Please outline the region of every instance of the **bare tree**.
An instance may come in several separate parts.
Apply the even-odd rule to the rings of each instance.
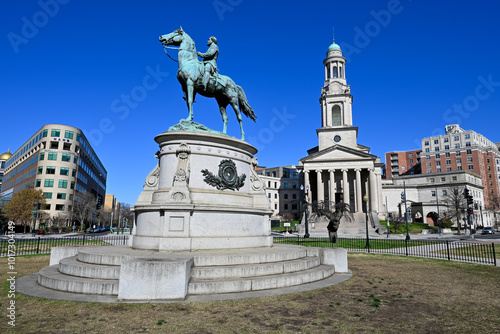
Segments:
[[[83,231],[86,222],[90,222],[92,219],[92,215],[96,210],[96,200],[95,196],[88,192],[84,194],[77,192],[74,203],[73,210],[73,218],[80,223],[80,230]]]
[[[462,214],[467,207],[467,202],[464,196],[464,188],[454,185],[447,188],[446,194],[441,197],[442,202],[446,207],[446,216],[451,219],[452,218],[456,218],[458,229],[458,234],[461,234],[461,223],[460,221]]]
[[[119,225],[121,222],[124,226],[123,222],[125,221],[130,225],[132,224],[133,220],[133,214],[130,208],[130,204],[126,203],[120,203],[119,214],[118,212],[119,220]]]
[[[500,210],[500,196],[496,195],[495,195],[491,197],[491,204],[489,209],[492,211],[494,215],[495,227],[497,230],[499,227],[499,222],[500,216],[499,218]]]

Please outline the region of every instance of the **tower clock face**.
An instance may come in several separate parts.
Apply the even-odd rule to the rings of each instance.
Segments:
[[[341,137],[338,135],[337,135],[333,138],[334,142],[336,142],[337,143],[341,141]]]

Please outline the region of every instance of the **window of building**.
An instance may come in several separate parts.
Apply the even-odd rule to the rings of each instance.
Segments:
[[[48,131],[46,128],[44,131],[43,129],[42,136],[43,137],[47,137],[48,133]]]
[[[451,167],[447,167],[446,169],[448,172],[453,170],[452,169]]]
[[[37,174],[42,174],[43,172],[43,166],[42,168],[41,166],[37,168]]]
[[[435,149],[435,151],[439,151],[440,150],[439,146],[437,146],[433,149]]]
[[[76,177],[76,169],[72,169],[72,177]]]
[[[474,166],[472,165],[468,165],[468,169],[471,170],[475,169],[474,168]]]
[[[426,167],[431,167],[431,162],[427,162],[426,165]]]
[[[51,132],[51,137],[60,137],[60,130],[58,129],[52,129]]]
[[[460,150],[459,152],[458,150],[456,153],[456,156],[460,156],[461,154]]]
[[[472,154],[472,150],[471,149],[467,149],[466,153],[468,154]]]
[[[457,166],[457,170],[462,170],[462,166]]]
[[[278,198],[278,194],[276,192],[274,198],[277,199]]]
[[[45,154],[43,151],[42,153],[40,153],[39,158],[40,162],[42,160],[44,160]]]
[[[73,139],[73,135],[74,135],[73,131],[69,131],[67,130],[65,131],[65,135],[64,137],[69,139]]]
[[[465,137],[465,139],[470,139],[470,134],[466,134]]]
[[[424,144],[425,145],[429,145],[429,141],[425,141]]]
[[[297,188],[297,186],[296,182],[292,182],[292,188],[295,189]]]
[[[44,187],[53,187],[54,181],[54,179],[45,179],[44,183]]]
[[[284,204],[284,210],[288,210],[288,204]]]
[[[56,206],[55,210],[58,211],[64,211],[65,209],[65,205],[63,204],[56,204]]]
[[[404,172],[406,168],[405,167],[405,166],[403,166],[401,167]]]
[[[438,144],[439,142],[439,140],[435,139],[434,142],[434,144]]]
[[[55,174],[56,168],[54,167],[46,167],[46,174]]]
[[[69,175],[69,168],[61,167],[60,170],[60,175],[67,175],[65,176]]]
[[[75,183],[76,182],[72,181],[71,180],[70,189],[74,189],[75,187]]]
[[[457,181],[457,177],[456,176],[452,176],[452,180],[455,181]]]
[[[436,166],[440,166],[441,164],[440,165],[441,162],[440,161],[436,161]]]
[[[492,178],[491,174],[492,176],[491,172],[489,175],[488,173],[488,178],[492,179],[490,178]]]
[[[471,146],[471,142],[466,142],[466,147],[470,147]]]
[[[491,170],[491,166],[487,166],[487,169],[488,171]]]
[[[70,162],[71,160],[71,155],[69,154],[62,154],[62,161],[66,162]]]
[[[437,173],[441,172],[441,168],[439,166],[436,170]]]
[[[410,163],[413,163],[413,159],[410,159]]]
[[[336,105],[332,107],[332,126],[340,126],[341,124],[341,110],[340,106]]]
[[[71,144],[69,143],[63,143],[63,150],[70,151],[71,149]]]
[[[435,182],[435,179],[434,178],[430,178],[430,182],[433,183]]]
[[[48,160],[57,160],[57,153],[51,152],[49,152],[48,155]]]
[[[66,193],[57,193],[57,199],[66,199]]]
[[[449,138],[447,137],[445,137],[444,140],[445,143],[449,142]]]
[[[449,145],[445,145],[445,150],[449,150],[450,148],[450,146]]]
[[[431,173],[431,169],[427,169],[427,173]]]
[[[297,198],[297,194],[293,193],[295,194],[292,194],[292,199],[296,199]]]
[[[447,195],[447,190],[442,190],[442,195],[445,196]]]
[[[430,160],[430,155],[426,155],[426,160]]]
[[[288,183],[286,182],[284,182],[284,189],[288,189]]]
[[[437,159],[440,159],[440,154],[439,153],[435,155],[436,160]]]
[[[459,136],[455,136],[454,139],[454,141],[459,141],[460,137],[459,139]]]
[[[473,158],[471,157],[467,157],[467,161],[469,162],[473,162]]]
[[[277,210],[277,204],[274,204],[274,209]]]
[[[44,192],[43,194],[46,199],[52,199],[52,193],[50,192]]]
[[[409,153],[409,156],[410,158],[413,157],[413,153]]]
[[[445,177],[441,177],[441,182],[445,182],[446,180],[446,178]]]
[[[436,192],[435,191],[431,191],[431,196],[434,197],[436,196]]]
[[[68,181],[66,180],[59,180],[59,182],[58,187],[61,188],[67,188]]]
[[[274,182],[274,188],[278,188],[277,183],[278,182]]]
[[[271,188],[271,181],[268,181],[268,188]]]
[[[449,165],[451,165],[451,160],[447,159],[449,160],[446,160],[446,164]]]
[[[461,163],[461,158],[457,158],[459,159],[456,159],[457,165],[460,165]]]
[[[269,193],[268,196],[268,198],[271,198],[271,193]]]
[[[81,136],[78,132],[77,134],[76,139],[79,143],[81,140]]]
[[[59,142],[55,141],[56,142],[52,141],[50,143],[50,149],[58,149],[59,147]]]
[[[490,163],[490,159],[488,158],[486,159],[488,164]],[[488,151],[488,153],[489,153],[489,152]]]
[[[284,199],[288,199],[288,194],[284,194]]]
[[[37,179],[36,182],[36,187],[40,187],[41,185],[41,179]]]
[[[445,157],[450,157],[450,153],[448,152],[446,152],[445,155]]]
[[[292,210],[297,210],[298,209],[297,204],[292,204]]]
[[[455,148],[460,148],[460,144],[455,144]]]
[[[429,148],[425,148],[425,152],[427,153],[431,151],[430,150]]]

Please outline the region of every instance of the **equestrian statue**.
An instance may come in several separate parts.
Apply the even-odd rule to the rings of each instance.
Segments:
[[[214,37],[210,37],[207,44],[209,48],[206,53],[197,52],[194,41],[182,28],[173,32],[159,37],[160,42],[162,43],[165,49],[169,46],[178,46],[178,65],[177,78],[182,87],[189,112],[188,121],[193,121],[193,103],[197,93],[206,97],[214,97],[219,105],[219,110],[222,116],[223,122],[223,133],[226,134],[228,117],[226,111],[227,104],[230,104],[235,111],[241,130],[241,139],[245,140],[241,112],[255,122],[257,116],[249,105],[243,89],[235,83],[230,77],[222,75],[218,73],[216,61],[219,53],[217,45],[217,39]],[[203,57],[203,62],[199,61],[198,56]]]

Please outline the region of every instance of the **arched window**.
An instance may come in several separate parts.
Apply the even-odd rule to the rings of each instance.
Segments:
[[[332,126],[340,126],[341,124],[341,110],[340,106],[336,105],[332,107]]]
[[[333,69],[333,78],[337,78],[338,77],[338,73],[337,70],[338,70],[337,66],[334,66]]]
[[[327,64],[327,79],[330,79],[331,75],[330,70],[330,64]]]

